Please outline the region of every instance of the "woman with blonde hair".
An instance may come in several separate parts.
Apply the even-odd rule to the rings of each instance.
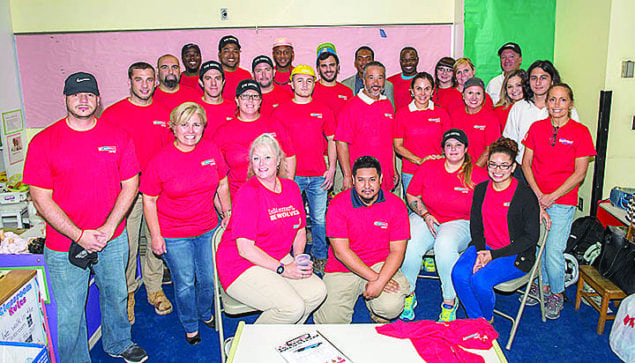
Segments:
[[[504,78],[499,97],[499,102],[494,107],[494,111],[499,121],[501,134],[505,128],[505,127],[509,113],[514,103],[524,99],[525,88],[528,87],[527,80],[527,73],[521,69],[517,69],[508,73]]]
[[[456,90],[461,94],[463,94],[465,85],[468,80],[475,77],[476,69],[470,58],[463,57],[458,59],[457,59],[453,67],[454,77],[456,81]],[[450,115],[455,109],[464,107],[463,98],[464,97],[453,98],[451,103],[447,105]],[[483,107],[489,110],[493,109],[493,101],[489,95],[485,94]]]

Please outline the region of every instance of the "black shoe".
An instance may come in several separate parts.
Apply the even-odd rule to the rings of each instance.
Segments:
[[[191,345],[196,345],[200,343],[201,341],[200,333],[198,331],[196,335],[192,337],[188,337],[186,332],[185,340]]]
[[[109,354],[112,358],[122,358],[125,362],[130,363],[140,363],[144,362],[148,360],[148,356],[144,349],[134,343],[123,352],[117,355]]]
[[[215,329],[216,328],[215,324],[214,315],[212,315],[210,319],[207,321],[203,321],[203,322],[207,327],[211,329]]]
[[[168,284],[172,284],[171,272],[170,271],[168,268],[164,267],[162,280],[162,284],[164,285]]]

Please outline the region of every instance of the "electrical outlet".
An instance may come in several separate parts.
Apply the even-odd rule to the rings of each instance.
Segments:
[[[221,21],[227,21],[229,18],[229,13],[227,8],[221,8],[220,11],[220,17]]]
[[[583,211],[583,198],[581,197],[578,198],[578,203],[577,207],[579,211]]]

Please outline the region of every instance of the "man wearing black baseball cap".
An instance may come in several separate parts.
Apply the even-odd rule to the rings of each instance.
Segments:
[[[225,87],[223,91],[223,97],[226,99],[234,99],[237,85],[242,80],[251,78],[251,74],[246,70],[239,67],[240,61],[241,46],[238,39],[232,35],[228,35],[221,38],[218,45],[218,57],[219,61],[222,65],[225,75]]]
[[[284,102],[291,100],[292,95],[285,86],[275,85],[274,82],[274,67],[271,58],[265,55],[259,55],[253,59],[252,64],[253,79],[259,84],[262,95],[262,100],[260,112],[265,115],[270,116],[277,107]]]
[[[188,43],[182,47],[181,55],[181,59],[186,70],[182,74],[180,84],[199,90],[198,80],[199,76],[199,72],[201,65],[202,58],[200,49],[198,45],[193,43]]]
[[[204,133],[204,138],[211,138],[218,127],[232,119],[236,111],[236,105],[235,100],[224,98],[222,94],[225,84],[225,75],[222,66],[219,62],[211,60],[204,63],[201,67],[199,74],[199,84],[204,93],[199,103],[205,110],[207,117],[207,122]]]
[[[66,80],[64,88],[67,116],[49,126],[34,137],[30,144],[24,167],[24,183],[30,185],[31,196],[39,213],[47,222],[44,258],[48,268],[52,290],[57,302],[57,335],[59,357],[61,362],[85,362],[90,361],[85,313],[88,283],[92,271],[70,263],[69,249],[73,241],[89,253],[97,252],[98,257],[92,268],[100,294],[102,345],[105,352],[113,357],[122,358],[127,362],[145,362],[148,358],[146,351],[131,341],[131,331],[126,312],[127,291],[125,274],[128,246],[124,217],[137,193],[139,168],[132,142],[127,133],[119,127],[97,119],[95,115],[100,100],[97,82],[92,74],[81,72],[70,75]]]
[[[517,43],[509,42],[499,48],[498,55],[500,58],[500,63],[503,73],[493,78],[488,84],[486,90],[487,94],[489,94],[494,104],[498,103],[500,96],[500,92],[504,81],[505,75],[514,70],[519,69],[522,62],[522,52],[520,47]]]

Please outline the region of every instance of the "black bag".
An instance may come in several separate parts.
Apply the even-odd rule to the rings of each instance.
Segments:
[[[578,261],[580,265],[591,265],[600,254],[600,251],[606,230],[596,217],[590,216],[577,218],[573,223],[565,252],[574,256]]]
[[[606,234],[603,248],[598,267],[599,272],[614,283],[628,295],[635,293],[635,244],[626,239],[626,232],[614,226],[609,226]]]

